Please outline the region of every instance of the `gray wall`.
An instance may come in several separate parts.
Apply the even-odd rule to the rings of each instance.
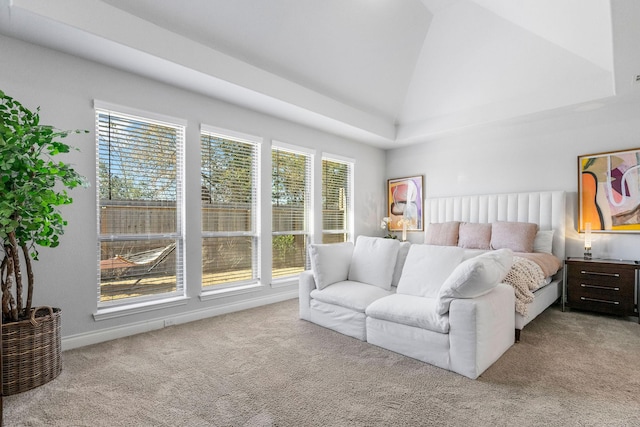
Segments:
[[[62,209],[69,224],[60,246],[54,250],[43,249],[35,268],[37,283],[35,305],[51,305],[63,308],[63,347],[70,348],[164,326],[164,319],[179,323],[297,296],[297,282],[276,288],[270,285],[270,256],[262,258],[262,278],[265,285],[262,291],[204,301],[199,298],[200,282],[200,216],[199,131],[201,123],[263,137],[262,159],[270,162],[271,139],[316,150],[314,183],[316,212],[320,212],[321,154],[325,152],[355,159],[355,234],[381,234],[378,225],[384,209],[385,157],[384,151],[232,105],[108,67],[0,35],[0,56],[4,65],[0,69],[0,89],[32,109],[40,105],[42,123],[54,125],[61,129],[89,129],[91,134],[74,137],[68,141],[80,150],[64,157],[93,183],[92,188],[73,190],[74,203]],[[96,225],[94,99],[187,120],[186,144],[187,174],[186,178],[187,220],[187,292],[189,299],[185,305],[97,321],[93,317],[97,307]],[[263,166],[262,208],[263,216],[262,228],[267,234],[270,230],[270,169]],[[263,251],[270,252],[270,239],[268,233],[263,240]],[[314,219],[315,229],[320,237],[321,219],[318,213]]]
[[[567,110],[511,122],[482,126],[385,152],[365,145],[261,114],[108,67],[0,35],[0,54],[4,66],[0,68],[0,88],[29,107],[41,106],[42,122],[64,129],[72,128],[89,129],[93,133],[74,137],[70,142],[81,150],[66,157],[80,172],[95,183],[94,99],[188,120],[186,157],[191,165],[199,164],[199,127],[201,123],[264,137],[263,159],[268,160],[271,139],[316,149],[316,166],[323,151],[355,159],[355,234],[380,235],[379,221],[386,214],[385,191],[386,179],[421,174],[425,175],[425,197],[438,196],[561,189],[568,192],[567,255],[581,255],[581,240],[575,229],[577,182],[577,155],[640,147],[640,102],[636,93],[592,105],[585,112]],[[187,282],[189,299],[186,305],[99,321],[93,319],[97,307],[96,228],[95,188],[73,190],[74,204],[62,209],[70,224],[59,248],[41,251],[41,260],[36,263],[36,304],[63,307],[63,345],[67,348],[162,327],[166,318],[177,323],[294,297],[297,289],[295,284],[273,288],[269,283],[270,258],[264,257],[262,263],[265,287],[259,292],[206,301],[199,300],[200,248],[199,174],[196,167],[187,170],[187,206],[198,207],[187,211]],[[594,236],[594,256],[640,259],[640,235],[608,235]],[[263,189],[263,229],[269,230],[270,188],[266,183]],[[410,241],[423,242],[423,233],[409,233]],[[263,182],[269,183],[270,171],[263,168]],[[315,189],[320,185],[320,169],[316,167]],[[317,231],[322,226],[317,214],[314,223]],[[320,206],[320,195],[318,190],[315,196],[316,207]],[[269,242],[266,238],[262,247],[268,249]]]
[[[388,151],[387,176],[394,177],[421,174],[425,176],[425,197],[549,190],[563,190],[567,192],[567,256],[582,256],[583,239],[576,231],[577,205],[577,156],[581,155],[640,147],[640,97],[637,92],[587,105],[582,108],[557,111],[514,121],[486,125],[459,132],[454,135],[443,136],[415,145]],[[596,234],[593,239],[593,256],[640,260],[640,234]],[[423,242],[423,233],[410,233],[410,241]]]

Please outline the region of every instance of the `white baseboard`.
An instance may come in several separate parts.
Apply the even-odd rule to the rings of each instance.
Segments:
[[[249,299],[231,303],[183,313],[153,320],[133,323],[116,327],[103,329],[96,331],[79,334],[61,338],[61,343],[63,351],[112,340],[159,329],[166,327],[190,322],[220,315],[248,309],[296,298],[298,297],[298,288],[294,290],[261,297]]]

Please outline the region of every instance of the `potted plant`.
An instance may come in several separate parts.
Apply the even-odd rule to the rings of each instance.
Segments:
[[[59,245],[59,238],[67,224],[57,207],[73,202],[66,190],[86,184],[86,180],[69,165],[52,159],[56,155],[69,152],[71,147],[60,140],[73,133],[88,132],[79,130],[62,131],[50,126],[40,124],[39,108],[33,112],[0,90],[0,243],[0,276],[2,296],[2,337],[3,393],[7,395],[25,391],[45,383],[56,377],[61,370],[60,349],[60,309],[47,307],[43,310],[33,308],[34,278],[32,260],[38,260],[38,246],[52,248]]]

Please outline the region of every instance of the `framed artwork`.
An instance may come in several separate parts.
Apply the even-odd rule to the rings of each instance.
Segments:
[[[389,179],[387,183],[387,194],[389,225],[389,231],[402,231],[405,223],[408,231],[423,231],[423,175],[410,177],[402,178]]]
[[[640,148],[623,151],[601,153],[578,156],[578,189],[579,211],[578,232],[588,230],[595,232],[620,233],[640,233]]]

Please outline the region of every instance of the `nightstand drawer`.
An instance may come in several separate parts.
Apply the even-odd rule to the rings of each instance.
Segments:
[[[568,266],[568,276],[569,280],[574,279],[588,281],[605,285],[609,284],[616,285],[627,283],[633,284],[635,279],[635,267],[631,266],[610,264],[580,263],[573,263]]]
[[[601,312],[622,315],[633,315],[633,299],[621,294],[609,293],[598,294],[591,292],[584,292],[568,290],[568,303],[570,307],[574,308]]]

